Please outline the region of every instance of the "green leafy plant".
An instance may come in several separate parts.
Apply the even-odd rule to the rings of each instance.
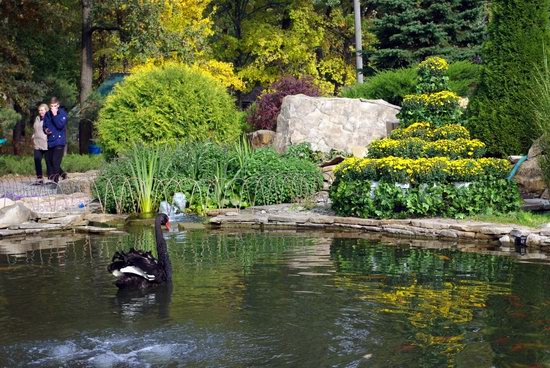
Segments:
[[[137,197],[138,208],[141,213],[148,214],[154,211],[154,205],[153,196],[159,189],[158,178],[165,176],[170,164],[167,158],[166,149],[154,148],[146,148],[134,146],[129,153],[130,168],[131,176],[130,180]]]
[[[229,142],[236,141],[241,134],[242,114],[237,111],[233,99],[221,83],[208,76],[190,68],[176,63],[167,63],[161,66],[140,71],[125,78],[123,82],[116,85],[113,92],[107,98],[100,112],[97,126],[100,142],[106,152],[113,152],[119,154],[131,147],[132,142],[159,145],[171,142],[183,142],[209,140]]]

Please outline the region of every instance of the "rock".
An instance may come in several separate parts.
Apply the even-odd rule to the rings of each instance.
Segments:
[[[239,209],[235,208],[223,208],[221,209],[217,209],[207,210],[206,212],[206,216],[212,217],[221,215],[225,215],[234,216],[234,213],[239,213]]]
[[[511,155],[513,156],[508,156],[508,160],[511,164],[515,164],[520,160],[522,156],[516,155]]]
[[[79,226],[74,228],[77,232],[90,233],[99,234],[112,232],[118,230],[115,228],[104,227],[86,226]]]
[[[18,228],[21,229],[25,230],[29,229],[34,230],[60,230],[64,227],[60,224],[43,223],[33,222],[26,222],[18,225]]]
[[[13,225],[18,225],[32,219],[36,218],[36,214],[24,205],[20,203],[16,203],[14,204],[0,209],[0,228],[6,228]]]
[[[458,236],[456,232],[452,230],[446,229],[444,230],[440,230],[438,233],[438,234],[440,237],[449,238],[457,238]]]
[[[0,200],[0,209],[11,206],[16,203],[14,201],[8,198],[3,198],[1,199]]]
[[[528,159],[522,163],[514,177],[514,181],[518,184],[520,191],[523,196],[530,198],[540,198],[547,189],[543,173],[540,167],[540,162],[544,153],[541,143],[541,138],[538,138],[533,144],[529,150],[528,155]]]
[[[361,146],[355,146],[351,147],[351,152],[354,157],[358,158],[362,158],[366,157],[367,153],[367,147]]]
[[[111,226],[120,226],[124,225],[127,220],[129,216],[128,215],[110,214],[102,214],[104,213],[92,214],[91,213],[84,216],[84,220],[88,221],[91,225],[95,225],[99,224]]]
[[[459,106],[460,108],[465,109],[468,107],[469,102],[469,98],[467,97],[460,97],[459,102]]]
[[[527,245],[530,246],[534,246],[541,245],[542,243],[542,238],[541,236],[537,234],[532,233],[527,236]]]
[[[322,167],[331,166],[335,166],[343,161],[344,161],[345,158],[341,156],[337,156],[327,161],[326,161],[320,164],[319,166]]]
[[[357,146],[367,147],[373,140],[388,136],[387,122],[395,120],[400,108],[381,100],[367,100],[343,98],[330,98],[312,97],[301,95],[291,95],[284,98],[279,116],[277,120],[277,130],[273,146],[282,153],[289,145],[304,142],[309,142],[313,150],[317,151],[328,152],[332,149],[349,153],[352,146]]]
[[[335,175],[331,172],[324,172],[323,175],[323,180],[328,183],[331,184],[332,184],[335,178]]]
[[[69,175],[69,178],[65,180],[61,180],[58,184],[58,188],[57,190],[58,194],[64,194],[83,193],[91,195],[91,190],[94,182],[98,175],[98,171],[94,170],[85,173]]]
[[[333,172],[335,167],[337,166],[335,165],[329,165],[331,166],[326,166],[322,167],[322,172],[324,173],[329,172]]]
[[[57,224],[62,226],[63,227],[72,226],[70,225],[79,226],[83,226],[88,225],[88,221],[84,219],[82,215],[68,215],[66,216],[60,217],[47,220],[47,224]]]
[[[254,148],[258,148],[262,147],[269,146],[273,143],[275,136],[275,132],[270,130],[259,130],[248,134],[247,136],[252,147]]]
[[[512,241],[509,235],[505,235],[500,238],[499,237],[499,242],[504,245],[508,245],[512,243]]]

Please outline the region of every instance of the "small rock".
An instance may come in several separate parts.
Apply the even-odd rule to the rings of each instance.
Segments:
[[[458,236],[454,231],[445,229],[438,232],[438,234],[439,236],[447,238],[457,238]]]
[[[541,236],[537,234],[532,233],[528,235],[527,240],[527,245],[530,246],[537,245],[541,245],[542,243],[542,238]]]
[[[0,200],[0,209],[6,207],[8,207],[16,203],[12,200],[8,198],[3,198],[1,199]]]
[[[509,235],[505,235],[500,238],[499,237],[499,242],[502,244],[507,245],[512,243],[511,239]]]

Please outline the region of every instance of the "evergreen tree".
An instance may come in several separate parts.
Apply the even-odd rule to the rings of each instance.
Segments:
[[[484,32],[484,11],[483,1],[475,0],[371,0],[370,5],[376,10],[376,18],[373,23],[373,30],[379,41],[378,50],[371,56],[371,61],[376,68],[388,68],[407,67],[415,64],[427,57],[433,55],[440,55],[452,60],[471,58],[478,54]]]
[[[533,141],[540,135],[532,109],[530,94],[532,94],[535,71],[542,66],[544,48],[549,46],[549,18],[550,0],[494,0],[491,11],[492,15],[489,27],[489,38],[483,48],[483,57],[484,67],[479,88],[470,105],[469,114],[469,126],[474,135],[486,142],[490,153],[500,155],[526,153]]]

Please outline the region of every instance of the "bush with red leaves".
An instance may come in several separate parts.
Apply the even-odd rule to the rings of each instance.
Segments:
[[[309,96],[320,96],[321,90],[313,82],[313,78],[306,76],[300,78],[296,78],[292,76],[287,76],[273,83],[267,90],[269,92],[261,94],[257,99],[255,108],[250,110],[250,114],[247,118],[248,123],[257,130],[261,129],[276,130],[277,121],[277,117],[280,111],[283,99],[287,95],[303,94]]]

